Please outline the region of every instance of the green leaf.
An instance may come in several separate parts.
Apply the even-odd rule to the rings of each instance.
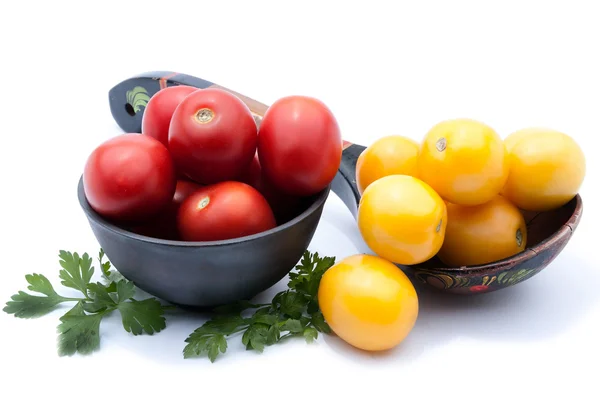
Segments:
[[[280,330],[278,324],[274,324],[269,327],[267,334],[267,342],[266,340],[267,345],[272,345],[276,343],[280,338]]]
[[[307,313],[310,314],[316,313],[320,311],[320,309],[317,300],[313,299],[312,301],[311,299],[307,305]]]
[[[303,313],[308,300],[307,300],[305,296],[296,292],[292,291],[285,291],[274,299],[275,303],[279,305],[279,309],[283,314],[287,315],[292,318],[300,318]]]
[[[103,261],[105,254],[103,250],[104,249],[100,249],[98,259],[99,263],[101,264],[102,278],[107,284],[112,284],[112,282],[117,283],[120,281],[125,279],[122,274],[115,270],[111,270],[111,265],[110,261]],[[111,292],[115,292],[110,290],[109,290]]]
[[[303,331],[303,326],[300,321],[301,320],[293,319],[288,319],[285,323],[281,329],[281,330],[285,330],[289,331],[293,333],[298,333]]]
[[[24,319],[35,318],[45,315],[52,311],[58,304],[67,300],[59,296],[52,296],[48,297],[31,295],[23,291],[19,291],[18,294],[11,296],[11,301],[8,301],[3,309],[3,311],[9,314],[14,314],[15,317]]]
[[[44,294],[45,296],[32,295],[28,293],[21,291],[11,297],[11,301],[8,301],[3,309],[3,311],[9,314],[14,314],[15,317],[28,319],[42,316],[49,313],[60,303],[71,300],[57,294],[49,280],[43,275],[35,273],[26,275],[25,278],[29,283],[28,290]]]
[[[241,332],[241,341],[247,350],[254,350],[263,353],[265,346],[270,346],[288,337],[303,336],[307,342],[313,342],[318,336],[319,331],[326,333],[331,332],[321,313],[317,300],[318,286],[323,275],[335,262],[335,257],[321,257],[316,253],[305,252],[301,260],[293,271],[289,273],[290,279],[288,285],[289,289],[278,293],[274,296],[270,304],[253,304],[248,301],[244,301],[219,307],[215,310],[216,316],[195,330],[186,340],[187,344],[184,348],[184,358],[206,354],[212,362],[219,353],[225,352],[220,346],[221,342],[226,345],[226,338],[234,333]],[[242,316],[242,312],[252,308],[258,309],[252,315]]]
[[[101,271],[104,277],[108,278],[110,276],[111,270],[110,272],[111,264],[109,261],[103,262],[103,261],[105,254],[104,250],[100,247],[98,258],[98,262],[100,263],[101,267]]]
[[[225,353],[228,347],[227,341],[225,337],[225,336],[220,335],[218,340],[219,348],[221,353]]]
[[[251,317],[251,322],[256,323],[260,323],[271,326],[272,325],[278,322],[279,319],[277,315],[271,314],[256,314],[256,313]]]
[[[249,327],[244,333],[241,340],[242,344],[248,349],[250,349],[250,339],[251,331]]]
[[[305,328],[303,332],[303,335],[307,343],[311,343],[318,338],[318,332],[315,328],[308,326],[310,327]]]
[[[116,284],[117,302],[121,303],[129,299],[133,298],[135,291],[135,287],[133,283],[129,281],[122,279]]]
[[[206,354],[212,363],[220,353],[225,353],[227,349],[227,342],[225,336],[219,333],[213,334],[204,334],[206,330],[199,328],[185,340],[188,344],[184,347],[183,352],[184,358],[188,358],[197,357]]]
[[[227,348],[227,342],[225,336],[221,335],[215,335],[210,338],[208,342],[209,349],[208,350],[208,357],[212,363],[215,361],[220,352],[224,353]]]
[[[94,272],[94,267],[91,266],[92,260],[86,252],[81,258],[77,252],[73,253],[62,250],[59,253],[61,269],[59,273],[63,285],[78,290],[87,296],[87,287]]]
[[[250,337],[250,344],[253,349],[259,352],[263,352],[265,346],[267,342],[267,338],[268,330],[267,326],[262,324],[257,324],[251,329],[252,331]]]
[[[84,354],[89,354],[98,349],[100,344],[99,328],[101,320],[105,313],[86,315],[81,304],[77,303],[73,308],[60,318],[61,322],[57,328],[59,333],[58,340],[58,354],[61,356],[69,356],[77,353]]]
[[[238,328],[248,325],[248,321],[239,315],[234,315],[230,316],[224,316],[212,319],[206,322],[203,326],[206,330],[208,330],[227,335],[234,333],[240,329]]]
[[[31,291],[41,293],[47,296],[58,296],[51,283],[46,277],[40,274],[33,273],[35,274],[29,274],[25,276],[26,279],[29,284],[27,288]]]
[[[166,328],[166,321],[163,315],[164,311],[160,302],[154,298],[150,298],[145,300],[139,301],[132,299],[130,301],[120,302],[117,306],[122,318],[122,323],[125,330],[135,335],[139,335],[145,332],[150,335],[157,333]]]
[[[110,284],[106,285],[106,291],[109,293],[117,293],[117,283],[115,282],[110,282]]]
[[[288,287],[298,292],[298,293],[306,295],[312,298],[316,296],[318,292],[318,286],[323,275],[335,262],[335,257],[325,257],[321,258],[317,253],[310,255],[309,251],[305,251],[300,263],[295,269],[296,272],[291,272]]]
[[[89,312],[98,312],[109,308],[113,308],[116,304],[116,303],[112,298],[107,290],[107,287],[98,282],[88,284],[88,289],[93,300],[91,303],[87,303],[84,305],[84,309]]]
[[[329,326],[326,322],[321,312],[317,312],[312,314],[311,315],[311,321],[312,325],[316,328],[317,331],[324,333],[329,334],[332,332],[330,327]]]

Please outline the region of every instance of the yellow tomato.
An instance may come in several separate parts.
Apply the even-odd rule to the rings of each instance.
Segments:
[[[508,158],[504,143],[500,136],[490,127],[478,121],[467,119],[455,119],[441,122],[434,126],[426,135],[421,144],[418,159],[418,177],[428,184],[445,199],[455,204],[468,205],[477,205],[487,202],[500,192],[506,181],[508,174]]]
[[[524,218],[519,209],[504,197],[498,195],[484,204],[475,206],[464,206],[448,203],[447,208],[448,219],[444,242],[438,254],[439,258],[448,266],[469,266],[485,264],[506,258],[525,250],[527,239],[527,231]]]
[[[409,138],[397,135],[391,135],[379,139],[373,143],[362,152],[358,158],[356,166],[356,179],[359,192],[362,194],[368,185],[382,177],[396,174],[416,176],[417,170],[417,158],[419,147],[417,142]]]
[[[429,186],[415,177],[403,175],[391,175],[379,179],[369,185],[362,196],[359,204],[358,215],[358,226],[361,234],[367,245],[379,256],[390,261],[405,265],[412,265],[423,262],[433,257],[439,250],[443,242],[446,225],[446,205],[440,196]]]
[[[509,155],[510,170],[507,182],[501,194],[523,210],[536,211],[547,211],[560,207],[569,201],[577,194],[586,174],[586,163],[583,151],[573,138],[561,132],[549,129],[537,128],[528,128],[512,133],[505,140]]]
[[[335,334],[348,343],[360,349],[371,351],[388,350],[402,342],[412,329],[418,316],[418,298],[414,287],[405,274],[397,266],[386,260],[372,255],[355,255],[344,259],[327,270],[321,280],[318,292],[318,303],[325,319]]]

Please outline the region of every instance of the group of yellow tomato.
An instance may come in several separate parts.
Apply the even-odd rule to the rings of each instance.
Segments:
[[[470,267],[504,259],[524,251],[527,244],[527,231],[524,212],[541,212],[554,210],[566,204],[577,195],[585,176],[586,164],[583,151],[573,138],[562,132],[545,128],[527,128],[511,133],[504,140],[492,127],[470,118],[441,121],[428,131],[420,143],[400,135],[385,136],[374,142],[361,153],[356,166],[356,183],[361,196],[357,217],[359,230],[367,245],[376,255],[357,255],[349,257],[327,271],[322,280],[319,293],[319,302],[325,318],[340,337],[356,347],[371,351],[389,349],[400,343],[412,330],[418,314],[417,294],[411,282],[396,264],[411,266],[425,262],[437,256],[446,267]]]

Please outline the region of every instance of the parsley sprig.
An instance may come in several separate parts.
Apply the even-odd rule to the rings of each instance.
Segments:
[[[60,276],[61,285],[78,291],[84,297],[66,297],[58,294],[48,279],[43,275],[35,273],[24,276],[28,283],[27,289],[41,295],[20,291],[11,297],[2,311],[20,318],[36,318],[47,314],[56,309],[59,304],[66,302],[77,302],[72,308],[59,318],[57,347],[59,355],[88,354],[98,349],[100,345],[100,335],[99,330],[102,319],[114,311],[120,312],[124,329],[135,336],[144,333],[151,335],[165,329],[164,307],[157,299],[153,298],[138,301],[134,298],[135,290],[133,283],[127,280],[117,271],[111,268],[111,263],[105,259],[104,252],[101,248],[98,257],[103,283],[91,281],[95,270],[92,264],[92,258],[86,253],[80,256],[77,252],[59,251]]]
[[[320,257],[316,252],[312,254],[306,250],[300,262],[289,275],[288,289],[275,295],[270,304],[254,304],[248,301],[243,301],[230,305],[215,308],[213,317],[198,328],[184,341],[188,344],[183,349],[184,358],[207,356],[213,363],[220,354],[224,354],[228,347],[228,338],[234,335],[241,335],[241,341],[247,350],[255,350],[261,353],[267,347],[289,338],[301,336],[309,343],[317,339],[319,332],[327,334],[332,332],[319,309],[317,298],[320,280],[327,269],[334,265],[336,257]],[[244,315],[249,310],[251,314]]]
[[[126,279],[106,260],[104,251],[100,249],[98,260],[100,267],[102,282],[91,282],[95,269],[92,265],[93,259],[86,253],[80,256],[77,252],[59,251],[60,283],[80,293],[80,297],[66,297],[58,294],[50,282],[44,275],[33,273],[25,276],[28,283],[27,289],[32,293],[21,291],[11,297],[2,311],[24,319],[41,317],[57,309],[61,303],[75,302],[74,306],[59,318],[58,333],[58,355],[89,354],[100,348],[100,326],[102,319],[115,311],[120,313],[124,329],[134,335],[158,333],[167,327],[163,311],[174,307],[162,305],[155,297],[136,301],[134,284]],[[319,284],[323,275],[335,262],[335,257],[320,257],[318,253],[305,252],[300,262],[289,275],[288,289],[276,294],[269,304],[255,304],[249,301],[243,301],[215,308],[211,319],[191,333],[188,337],[183,352],[184,358],[206,356],[213,362],[228,349],[228,339],[237,334],[246,349],[261,352],[267,347],[289,338],[303,337],[309,344],[318,338],[319,332],[329,334],[331,330],[320,311],[317,299]]]

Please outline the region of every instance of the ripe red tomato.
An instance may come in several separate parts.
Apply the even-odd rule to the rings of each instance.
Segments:
[[[203,186],[186,180],[178,180],[176,186],[175,192],[170,203],[154,217],[148,220],[138,224],[131,225],[128,229],[139,234],[156,238],[175,240],[180,239],[177,224],[177,213],[182,202],[194,192]]]
[[[233,179],[239,176],[250,163],[256,151],[257,139],[257,127],[249,108],[236,96],[226,91],[218,89],[206,89],[196,91],[185,98],[174,112],[169,131],[169,149],[179,170],[193,180],[206,185]]]
[[[267,177],[281,190],[292,195],[308,196],[323,190],[334,178],[340,165],[342,152],[342,140],[338,124],[331,111],[320,100],[302,96],[290,96],[279,99],[269,107],[260,125],[258,136],[258,153],[262,167]]]
[[[260,189],[262,182],[262,174],[260,162],[258,157],[258,153],[256,151],[255,155],[250,164],[239,176],[236,180],[247,184],[251,186],[260,191]]]
[[[265,175],[262,171],[257,153],[250,165],[243,173],[238,180],[251,186],[260,192],[268,202],[274,214],[278,224],[283,224],[299,214],[302,210],[302,197],[287,194],[276,187]]]
[[[168,147],[168,139],[169,127],[172,116],[176,108],[185,97],[198,89],[190,86],[170,86],[159,91],[153,95],[147,104],[142,119],[142,133],[157,139],[166,146]]]
[[[180,235],[186,241],[212,241],[237,238],[254,234],[268,230],[276,226],[275,218],[266,200],[258,191],[247,184],[235,181],[226,181],[201,188],[184,200],[179,209],[178,216],[178,227]]]
[[[153,216],[163,209],[171,200],[174,194],[176,183],[175,171],[172,159],[166,147],[157,140],[146,135],[130,133],[117,136],[106,141],[97,147],[88,158],[84,168],[83,179],[85,195],[91,207],[100,214],[108,218],[126,221],[140,221]]]

